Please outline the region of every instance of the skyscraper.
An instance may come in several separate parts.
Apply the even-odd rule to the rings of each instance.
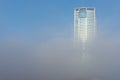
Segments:
[[[78,43],[83,43],[84,44],[90,41],[95,37],[96,25],[95,12],[95,8],[87,7],[82,7],[80,8],[75,8],[74,11],[74,41]]]

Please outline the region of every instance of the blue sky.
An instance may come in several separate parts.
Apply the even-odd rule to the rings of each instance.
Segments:
[[[47,40],[49,39],[62,37],[63,38],[71,38],[69,37],[73,36],[73,9],[76,7],[86,6],[95,7],[96,9],[97,25],[98,30],[102,32],[102,31],[105,32],[107,31],[111,33],[112,34],[118,34],[120,31],[120,27],[119,29],[120,23],[119,24],[120,19],[120,15],[119,17],[120,11],[120,4],[119,6],[120,1],[118,0],[0,0],[0,36],[1,40],[8,39],[17,39],[33,41],[40,41]]]

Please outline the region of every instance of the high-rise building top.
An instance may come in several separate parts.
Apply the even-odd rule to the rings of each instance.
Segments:
[[[78,42],[85,43],[93,39],[95,35],[96,27],[96,21],[95,12],[95,8],[89,7],[83,7],[79,8],[75,8],[74,11],[74,38],[75,42]]]

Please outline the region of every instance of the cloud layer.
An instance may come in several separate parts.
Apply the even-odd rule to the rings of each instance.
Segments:
[[[26,44],[26,42],[6,42],[1,42],[0,51],[0,79],[3,80],[119,80],[120,78],[119,76],[120,72],[120,62],[119,64],[120,58],[119,60],[120,54],[120,48],[119,50],[120,45],[119,38],[109,39],[111,38],[106,39],[102,38],[97,39],[92,45],[87,46],[86,50],[84,51],[82,51],[79,47],[75,47],[72,42],[63,39],[53,40],[40,44],[34,45]]]

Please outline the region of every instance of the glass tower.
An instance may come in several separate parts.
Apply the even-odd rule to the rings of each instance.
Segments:
[[[85,44],[84,43],[88,42],[94,38],[95,36],[95,29],[96,31],[95,27],[96,29],[95,25],[96,27],[95,13],[95,8],[87,7],[83,7],[79,8],[75,8],[74,11],[74,38],[75,42],[79,43],[78,42]]]

